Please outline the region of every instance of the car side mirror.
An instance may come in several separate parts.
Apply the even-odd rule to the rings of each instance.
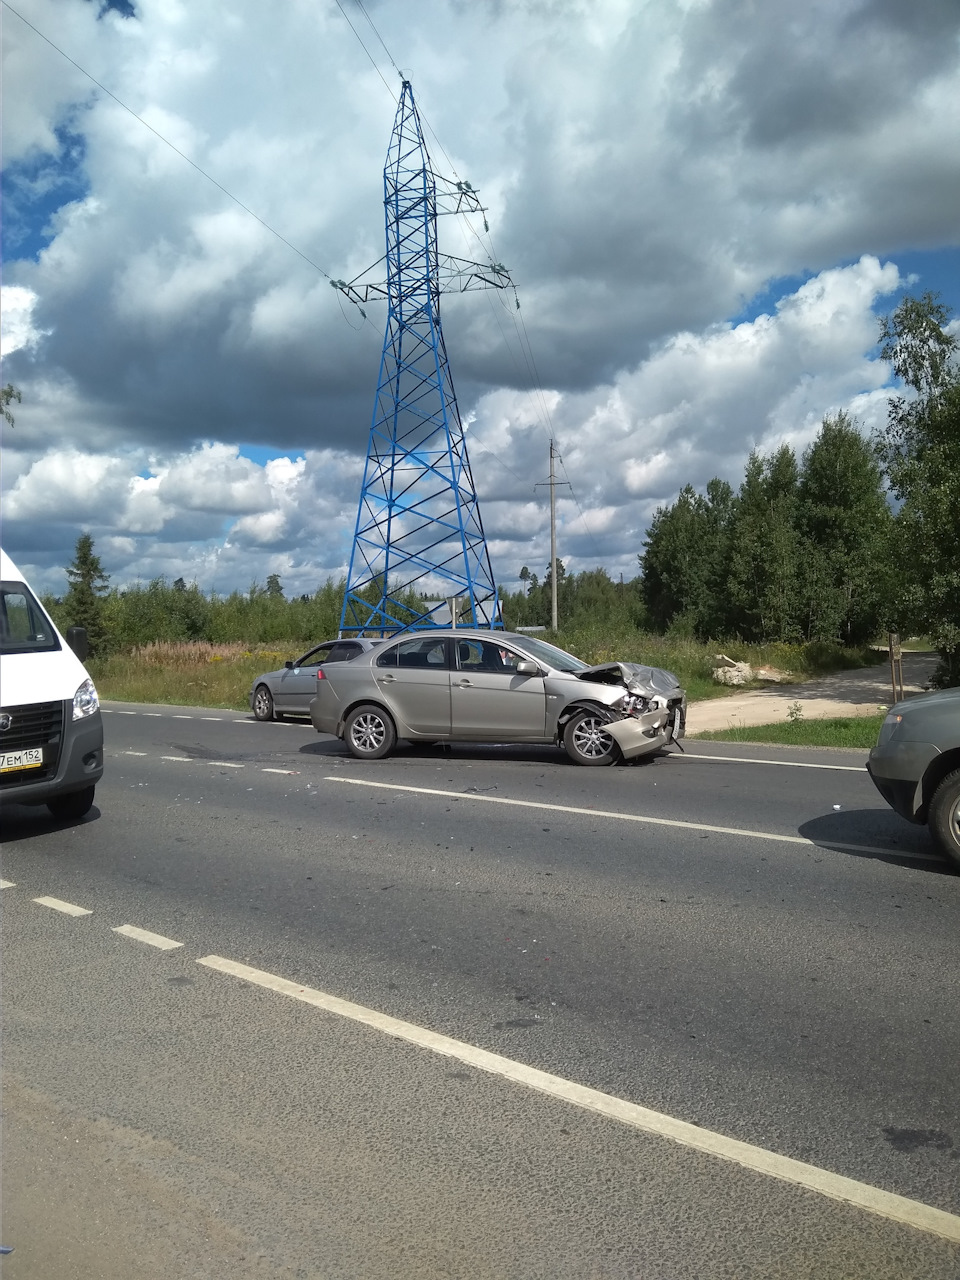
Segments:
[[[515,670],[517,674],[533,676],[540,674],[540,669],[537,663],[527,660],[523,660],[517,663]]]
[[[66,632],[66,638],[68,645],[82,663],[89,656],[89,643],[88,634],[85,628],[81,626],[70,626]]]
[[[285,669],[290,670],[294,670],[294,662],[291,660],[287,660],[284,664]]]

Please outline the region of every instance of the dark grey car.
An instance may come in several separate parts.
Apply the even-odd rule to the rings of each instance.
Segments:
[[[661,669],[617,661],[592,667],[553,645],[524,634],[460,629],[421,632],[395,638],[347,663],[321,668],[310,710],[315,729],[341,738],[358,759],[379,759],[391,753],[398,739],[435,742],[552,743],[563,746],[572,760],[583,765],[609,765],[617,760],[656,752],[683,735],[687,700],[674,675]]]
[[[346,661],[375,647],[380,641],[363,638],[347,638],[328,641],[318,645],[296,660],[286,662],[283,668],[260,675],[254,680],[249,695],[250,706],[256,719],[266,722],[287,714],[308,716],[311,701],[316,693],[318,669],[326,664]]]
[[[872,779],[883,797],[897,813],[915,823],[926,824],[939,851],[960,866],[960,687],[914,697],[898,703],[890,709],[881,728],[876,746],[871,750],[867,766]]]

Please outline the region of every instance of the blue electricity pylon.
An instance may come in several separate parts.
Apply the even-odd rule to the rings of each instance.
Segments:
[[[340,626],[341,633],[385,634],[444,625],[449,617],[446,600],[458,597],[461,622],[478,627],[502,627],[498,598],[440,322],[440,296],[443,289],[513,288],[503,265],[470,262],[437,253],[437,212],[484,213],[472,185],[440,178],[432,169],[410,83],[404,80],[384,172],[387,280],[385,284],[333,281],[357,305],[385,296],[389,312]]]

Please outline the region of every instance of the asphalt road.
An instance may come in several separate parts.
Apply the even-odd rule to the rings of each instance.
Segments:
[[[687,756],[592,771],[544,748],[409,748],[378,764],[360,763],[303,723],[258,725],[238,713],[113,705],[106,715],[107,770],[94,812],[80,824],[55,824],[43,810],[6,810],[2,869],[4,1130],[2,1231],[5,1280],[183,1277],[758,1277],[956,1280],[960,1273],[960,929],[960,877],[934,857],[927,836],[884,808],[855,754],[689,743]],[[846,1203],[835,1176],[916,1202]],[[720,1154],[663,1135],[673,1119],[701,1127]],[[823,1185],[796,1184],[791,1159],[823,1172]],[[923,1219],[923,1205],[954,1217]]]

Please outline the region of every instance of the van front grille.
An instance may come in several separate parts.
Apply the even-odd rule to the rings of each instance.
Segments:
[[[43,762],[40,767],[4,769],[0,774],[0,787],[55,777],[59,762],[62,738],[64,704],[60,701],[0,708],[0,756],[4,757],[19,751],[42,748]],[[9,726],[4,730],[1,726],[7,723],[9,716]]]

